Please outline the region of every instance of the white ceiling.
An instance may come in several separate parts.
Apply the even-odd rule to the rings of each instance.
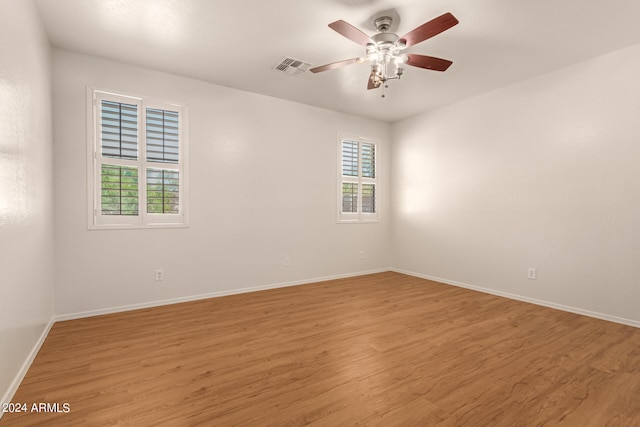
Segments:
[[[186,0],[35,0],[53,46],[198,79],[221,85],[391,122],[516,82],[640,42],[640,0],[457,0]],[[392,8],[401,20],[392,29],[401,36],[419,25],[446,12],[452,12],[460,21],[458,25],[431,39],[412,47],[407,51],[453,60],[453,65],[443,73],[408,67],[401,81],[392,81],[383,100],[380,90],[366,91],[366,85],[369,72],[367,64],[358,64],[317,74],[307,73],[295,77],[272,71],[285,55],[307,61],[315,66],[363,55],[364,48],[334,32],[326,25],[341,18],[371,35],[375,33],[371,18]]]

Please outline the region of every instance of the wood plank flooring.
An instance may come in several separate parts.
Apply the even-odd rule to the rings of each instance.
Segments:
[[[640,329],[607,322],[390,272],[56,323],[12,401],[16,403],[69,403],[69,413],[8,413],[0,421],[0,426],[62,425],[67,426],[302,426],[568,426],[640,426]]]

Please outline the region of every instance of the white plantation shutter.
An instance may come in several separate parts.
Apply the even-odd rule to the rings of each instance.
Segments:
[[[357,141],[342,140],[342,175],[346,177],[347,176],[358,177],[359,159],[359,145]]]
[[[103,163],[101,166],[101,211],[103,215],[128,215],[137,216],[139,211],[138,182],[138,169],[134,167],[108,165]]]
[[[376,171],[375,168],[375,144],[369,143],[361,143],[362,151],[362,165],[361,176],[364,178],[375,178]]]
[[[372,139],[353,136],[341,133],[338,138],[339,165],[338,188],[339,199],[338,222],[362,222],[378,220],[378,201],[376,196],[377,180],[377,173],[376,142]]]
[[[177,164],[179,160],[179,113],[174,111],[169,111],[151,108],[147,108],[146,112],[147,116],[146,121],[146,137],[147,159],[148,161],[173,163]]]
[[[159,219],[158,215],[180,215],[180,170],[179,166],[180,152],[180,113],[174,110],[158,108],[146,108],[146,154],[148,165],[153,166],[146,169],[146,213],[155,215],[155,219]]]
[[[187,144],[185,128],[185,108],[178,105],[150,102],[144,99],[94,90],[88,90],[88,104],[90,98],[94,123],[93,136],[90,140],[94,154],[89,161],[93,172],[90,179],[91,199],[89,228],[165,227],[186,226],[186,201],[184,196],[186,185],[186,164]]]
[[[115,215],[138,216],[138,170],[135,163],[127,160],[136,160],[138,156],[138,105],[129,103],[111,101],[102,99],[100,103],[100,128],[101,184],[100,188],[101,192],[100,204],[102,215]],[[120,159],[125,161],[119,165],[113,164],[109,159]]]
[[[362,184],[362,189],[361,196],[362,200],[361,205],[361,212],[364,214],[375,214],[377,209],[376,198],[376,145],[371,143],[363,142],[361,143],[362,159],[361,178]]]
[[[101,119],[101,152],[103,157],[136,160],[138,155],[138,106],[133,104],[116,102],[106,100],[102,100],[100,109]]]
[[[362,209],[362,213],[367,214],[374,214],[376,211],[376,203],[375,184],[362,184],[362,204],[361,202]]]
[[[358,213],[358,183],[346,182],[342,182],[342,213]]]
[[[179,214],[179,171],[173,170],[168,170],[149,168],[147,171],[147,213],[174,214]]]
[[[95,145],[91,148],[94,154],[91,164],[95,184],[90,184],[93,191],[93,202],[89,212],[93,214],[91,224],[97,226],[111,224],[121,226],[131,226],[141,224],[140,210],[139,171],[140,125],[139,114],[141,110],[141,101],[137,98],[101,93],[93,94]]]

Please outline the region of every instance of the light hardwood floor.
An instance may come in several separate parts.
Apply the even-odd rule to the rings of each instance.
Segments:
[[[424,426],[640,426],[640,329],[598,320],[390,272],[56,323],[12,402],[70,403],[70,413],[4,414],[0,426],[46,425],[83,426],[133,425],[138,426],[297,426],[301,425]]]

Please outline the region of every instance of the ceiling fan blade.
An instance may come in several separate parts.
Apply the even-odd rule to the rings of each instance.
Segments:
[[[404,40],[407,47],[417,44],[434,36],[458,24],[460,22],[450,13],[446,13],[425,23],[411,31],[402,37],[401,40]]]
[[[407,54],[408,60],[407,58],[406,64],[417,67],[437,71],[446,71],[453,62],[448,60],[429,56],[414,54]]]
[[[358,62],[359,58],[353,58],[345,60],[339,61],[321,66],[315,67],[310,69],[311,72],[316,73],[325,71],[333,69],[352,64]]]
[[[373,43],[373,40],[363,32],[350,24],[342,20],[339,20],[327,25],[335,31],[354,42],[359,44],[365,46],[369,43]]]

